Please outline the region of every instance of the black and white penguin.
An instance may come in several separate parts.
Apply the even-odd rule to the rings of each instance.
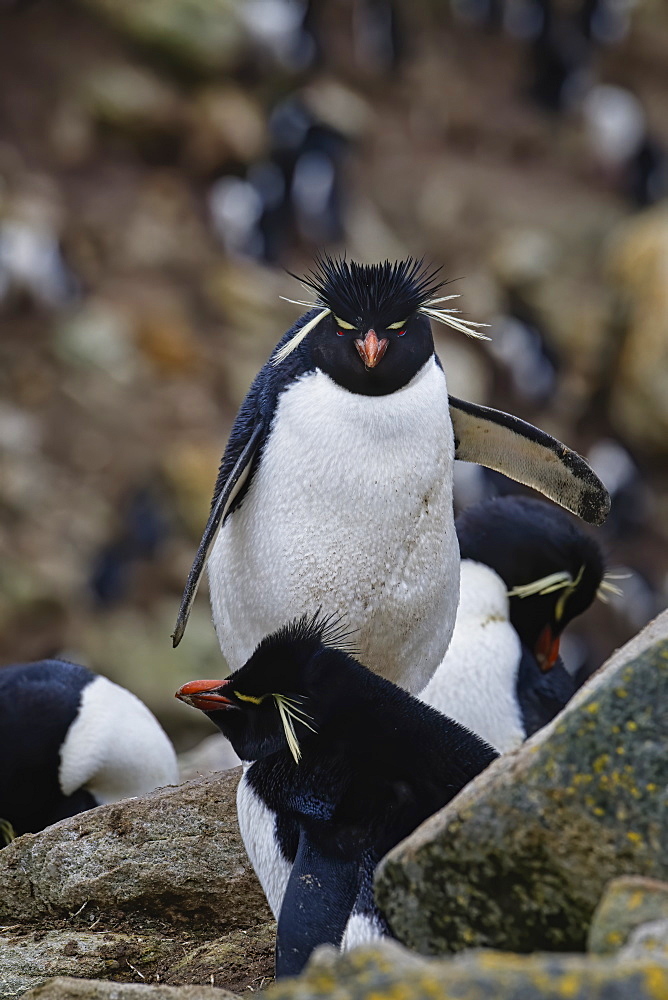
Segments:
[[[372,878],[377,863],[397,843],[448,801],[498,755],[476,735],[361,665],[341,646],[342,636],[329,619],[304,617],[263,640],[245,665],[224,681],[194,681],[184,685],[175,696],[206,713],[227,737],[240,757],[254,761],[244,779],[267,810],[275,815],[275,835],[280,845],[282,869],[273,876],[281,879],[276,952],[276,976],[298,974],[315,947],[323,943],[348,946],[356,940],[347,929],[353,920],[359,941],[360,926],[366,922],[369,936],[388,931],[373,903]]]
[[[567,624],[591,605],[604,582],[604,562],[599,544],[564,512],[541,501],[517,496],[507,496],[485,501],[465,510],[456,521],[462,559],[460,601],[453,637],[445,657],[420,697],[426,702],[470,728],[503,753],[513,748],[548,722],[565,706],[577,687],[558,657],[560,636]]]
[[[0,754],[3,764],[0,773],[0,819],[11,825],[14,834],[36,832],[57,821],[101,804],[146,793],[159,786],[178,782],[178,768],[172,744],[149,709],[129,691],[79,665],[60,660],[45,660],[34,663],[14,665],[0,669]]]
[[[434,352],[431,318],[478,337],[474,324],[445,307],[451,296],[440,296],[437,275],[413,260],[369,266],[323,257],[306,280],[318,303],[286,334],[256,378],[238,414],[219,472],[210,517],[186,586],[174,636],[179,643],[210,547],[209,581],[214,622],[223,654],[233,670],[245,663],[262,638],[290,620],[315,611],[342,616],[355,632],[360,656],[369,668],[414,693],[422,689],[445,654],[453,628],[458,600],[459,554],[453,516],[452,487],[454,458],[478,462],[536,488],[589,521],[601,522],[609,510],[606,490],[581,457],[547,435],[513,416],[449,397],[443,367]]]

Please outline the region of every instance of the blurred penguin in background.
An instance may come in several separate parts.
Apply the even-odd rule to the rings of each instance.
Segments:
[[[0,746],[3,765],[0,771],[0,814],[6,839],[28,832],[36,832],[61,819],[105,803],[142,795],[157,787],[178,782],[178,768],[173,745],[149,709],[131,692],[78,664],[52,659],[0,668]]]

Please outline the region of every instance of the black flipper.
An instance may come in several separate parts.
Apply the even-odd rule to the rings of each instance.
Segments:
[[[276,944],[276,978],[297,975],[301,972],[314,949],[321,944],[340,946],[347,923],[354,906],[361,885],[362,871],[359,857],[349,860],[340,860],[324,856],[306,831],[302,827],[297,853],[284,897],[278,921]]]
[[[265,433],[264,422],[258,422],[233,467],[214,503],[186,583],[173,635],[173,647],[177,646],[182,639],[208,554],[220,524],[224,521],[226,516],[239,493],[243,489],[253,464],[253,460]]]
[[[450,395],[450,411],[454,430],[457,459],[476,463],[504,474],[518,482],[535,489],[589,523],[600,524],[606,519],[610,509],[610,498],[604,486],[583,458],[556,439],[525,421],[504,412],[458,399]]]

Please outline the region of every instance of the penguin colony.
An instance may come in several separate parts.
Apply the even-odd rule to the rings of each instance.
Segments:
[[[323,256],[304,281],[315,300],[296,303],[309,309],[282,338],[240,408],[220,469],[208,522],[187,583],[173,639],[178,645],[207,559],[214,625],[232,674],[226,681],[191,681],[176,696],[209,715],[248,764],[238,789],[239,824],[246,848],[278,922],[276,974],[298,973],[317,944],[328,942],[347,947],[389,931],[373,900],[373,872],[380,858],[493,760],[551,719],[573,693],[573,681],[558,659],[558,640],[566,624],[589,605],[605,582],[599,548],[567,515],[538,501],[508,497],[469,509],[454,523],[452,494],[454,458],[479,463],[534,488],[593,524],[606,519],[608,494],[586,462],[555,439],[516,417],[448,396],[444,369],[434,350],[431,320],[479,338],[481,325],[462,318],[435,272],[412,260],[368,266]],[[152,715],[132,694],[76,664],[52,660],[0,670],[0,730],[10,765],[0,777],[0,817],[6,837],[38,829],[70,814],[178,780],[174,750]]]
[[[412,260],[368,266],[323,256],[303,281],[313,300],[296,302],[308,310],[281,339],[239,409],[220,468],[209,517],[183,596],[172,641],[181,642],[203,568],[207,562],[214,626],[232,675],[227,681],[193,681],[180,688],[176,697],[208,714],[248,765],[238,789],[239,824],[246,848],[278,922],[277,975],[298,973],[317,944],[328,942],[347,947],[387,930],[373,902],[372,877],[378,859],[502,751],[514,746],[559,711],[572,692],[572,681],[557,659],[559,635],[567,622],[589,604],[603,580],[599,549],[564,516],[537,502],[508,501],[463,517],[455,531],[452,495],[454,458],[479,463],[538,491],[592,524],[600,524],[610,511],[607,491],[585,461],[564,445],[517,417],[448,396],[444,368],[434,350],[431,320],[480,338],[480,325],[462,318],[435,272]],[[463,560],[460,599],[460,543]]]

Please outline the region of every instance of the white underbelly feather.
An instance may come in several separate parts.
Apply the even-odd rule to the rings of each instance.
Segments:
[[[431,360],[405,389],[386,397],[365,397],[346,392],[320,372],[302,378],[281,396],[272,431],[248,494],[220,531],[208,563],[213,615],[221,647],[232,669],[240,667],[265,635],[305,612],[337,613],[354,633],[352,640],[363,663],[413,692],[421,689],[443,656],[453,628],[458,594],[459,555],[452,512],[452,471],[454,447],[444,376]]]

